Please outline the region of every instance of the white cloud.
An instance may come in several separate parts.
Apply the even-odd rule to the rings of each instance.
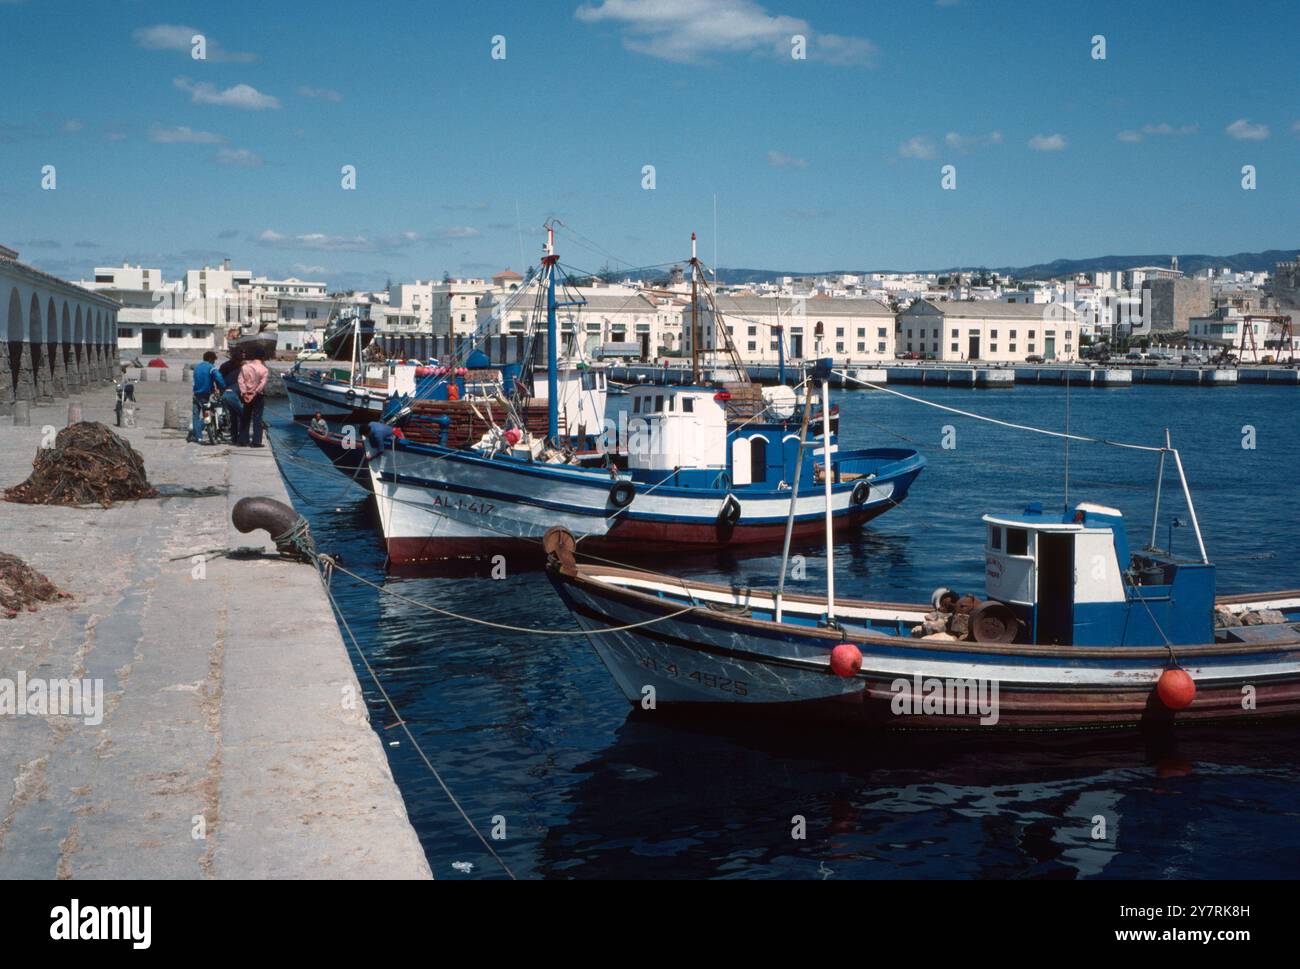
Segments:
[[[926,160],[934,160],[937,156],[937,149],[932,140],[924,136],[916,136],[901,144],[898,150],[899,157]]]
[[[1031,149],[1038,151],[1061,151],[1067,146],[1067,139],[1062,135],[1058,133],[1050,135],[1035,135],[1029,140],[1028,145]]]
[[[951,131],[945,135],[945,145],[949,148],[967,155],[979,148],[1002,143],[1003,137],[1001,131],[994,131],[986,135],[963,135],[959,132]]]
[[[475,228],[467,226],[454,226],[443,230],[438,233],[438,237],[444,240],[461,239],[465,239],[477,237],[481,234],[479,230]],[[409,241],[413,241],[417,238],[415,233],[406,233],[405,236],[409,237]]]
[[[241,166],[257,166],[263,163],[262,158],[249,150],[242,148],[238,149],[222,148],[213,156],[213,160],[221,164]]]
[[[770,14],[754,0],[602,0],[597,4],[584,2],[574,14],[582,23],[610,23],[622,29],[625,48],[654,57],[685,63],[703,63],[711,54],[762,53],[790,59],[793,35],[802,35],[808,40],[807,58],[839,65],[873,65],[879,49],[866,38],[816,32],[807,21],[796,17]]]
[[[767,159],[770,166],[777,168],[785,168],[789,167],[802,168],[807,168],[808,164],[807,160],[779,151],[772,150],[767,152]]]
[[[280,101],[274,96],[263,94],[248,84],[239,84],[221,91],[209,82],[193,82],[184,77],[179,77],[174,80],[174,87],[191,94],[192,103],[225,106],[248,110],[278,109],[281,105]]]
[[[65,133],[78,133],[84,128],[84,124],[79,119],[67,119],[61,126],[61,130]]]
[[[1250,140],[1254,141],[1267,139],[1270,134],[1268,126],[1263,124],[1253,124],[1247,119],[1243,118],[1235,121],[1226,127],[1226,133],[1233,138],[1239,140]]]
[[[187,126],[165,127],[158,125],[153,125],[148,133],[148,139],[152,142],[163,144],[217,144],[225,142],[225,138],[216,133],[192,129]]]
[[[206,59],[215,62],[229,62],[248,63],[258,60],[257,55],[251,53],[227,51],[213,38],[205,35],[199,29],[182,25],[159,24],[151,26],[139,28],[132,33],[138,46],[149,50],[180,51],[190,55],[193,48],[193,39],[197,34],[205,37]]]
[[[1148,137],[1167,137],[1184,136],[1194,134],[1199,130],[1199,126],[1194,124],[1189,125],[1175,126],[1165,122],[1157,124],[1144,124],[1141,129],[1130,129],[1119,132],[1117,136],[1118,140],[1131,143],[1141,142]]]
[[[334,90],[325,88],[318,88],[306,85],[302,85],[297,89],[297,93],[303,97],[328,101],[336,103],[342,101],[342,95],[338,92]]]

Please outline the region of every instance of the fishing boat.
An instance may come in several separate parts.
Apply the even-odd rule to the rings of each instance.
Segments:
[[[1156,547],[1159,497],[1149,546],[1130,554],[1124,516],[1118,509],[1083,502],[1053,515],[1034,503],[1014,513],[983,515],[985,596],[958,596],[943,588],[918,603],[836,599],[831,543],[826,597],[784,594],[784,565],[776,591],[723,586],[657,573],[583,562],[580,542],[562,527],[547,534],[548,576],[628,701],[712,711],[754,711],[900,729],[1067,729],[1300,715],[1300,589],[1216,597],[1215,572],[1203,542],[1177,451],[1167,445],[1160,454],[1174,456],[1201,554],[1187,559]]]
[[[515,419],[495,426],[472,448],[388,433],[368,451],[368,467],[390,563],[399,564],[446,558],[511,553],[541,556],[541,539],[550,527],[560,523],[588,547],[640,554],[780,543],[790,506],[794,508],[793,536],[819,535],[827,508],[833,530],[853,529],[902,502],[926,461],[914,451],[893,448],[840,451],[830,427],[830,409],[822,396],[820,437],[810,431],[811,397],[797,421],[789,388],[775,388],[772,397],[751,386],[635,386],[628,391],[635,430],[626,443],[626,468],[608,456],[599,464],[560,445],[556,310],[579,301],[556,295],[562,286],[550,223],[542,269],[547,325],[547,430],[537,435]],[[700,265],[692,252],[693,280]]]
[[[349,361],[359,358],[372,342],[375,334],[375,321],[367,314],[358,310],[351,313],[340,316],[327,325],[322,341],[321,348],[329,359],[337,361]]]
[[[414,362],[393,361],[377,363],[365,363],[350,369],[338,368],[320,369],[303,367],[298,363],[282,376],[293,418],[298,421],[310,421],[318,412],[325,420],[359,424],[379,419],[388,400],[395,396],[415,394],[420,369],[427,369]]]

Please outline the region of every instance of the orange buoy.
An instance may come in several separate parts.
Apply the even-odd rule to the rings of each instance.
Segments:
[[[1157,694],[1164,705],[1172,710],[1182,710],[1191,704],[1196,694],[1196,686],[1191,676],[1182,668],[1170,667],[1165,669],[1158,680],[1156,688]]]
[[[831,670],[837,675],[843,677],[854,677],[862,667],[862,654],[858,647],[850,643],[841,643],[832,650],[830,660]]]

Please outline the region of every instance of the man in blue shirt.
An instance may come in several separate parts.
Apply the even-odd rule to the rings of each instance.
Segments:
[[[225,389],[225,382],[219,370],[214,366],[217,356],[214,351],[206,351],[203,356],[203,360],[194,369],[192,379],[192,407],[191,430],[186,440],[204,444],[204,431],[202,419],[202,406],[208,402],[214,386]]]

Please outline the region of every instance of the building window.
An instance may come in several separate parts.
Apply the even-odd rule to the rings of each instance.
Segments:
[[[1013,343],[1009,345],[1009,353],[1017,353],[1017,344]]]
[[[990,331],[990,339],[994,340],[998,338],[998,330],[994,329]]]
[[[119,339],[132,338],[134,337],[134,331],[132,328],[118,327],[118,335]]]
[[[959,329],[952,329],[952,339],[959,339]]]
[[[1032,354],[1035,352],[1035,344],[1031,342],[1028,345],[1028,352]]]
[[[860,340],[857,344],[857,352],[862,353],[866,353],[866,345],[865,341]]]
[[[750,340],[747,345],[748,351],[752,352],[756,351],[757,346],[757,342]]]
[[[183,329],[177,328],[167,330],[167,336],[169,340],[179,340],[184,338],[184,333]]]
[[[996,343],[990,343],[989,350],[991,353],[995,353],[999,350]]]
[[[887,346],[885,341],[878,342],[878,346],[877,353],[883,354],[887,352]]]
[[[959,343],[952,343],[950,348],[952,353],[959,353]]]
[[[1010,338],[1013,340],[1017,338],[1017,331],[1013,329],[1013,330],[1010,331]]]
[[[1028,337],[1031,341],[1035,339],[1035,331],[1031,329],[1028,333]]]

